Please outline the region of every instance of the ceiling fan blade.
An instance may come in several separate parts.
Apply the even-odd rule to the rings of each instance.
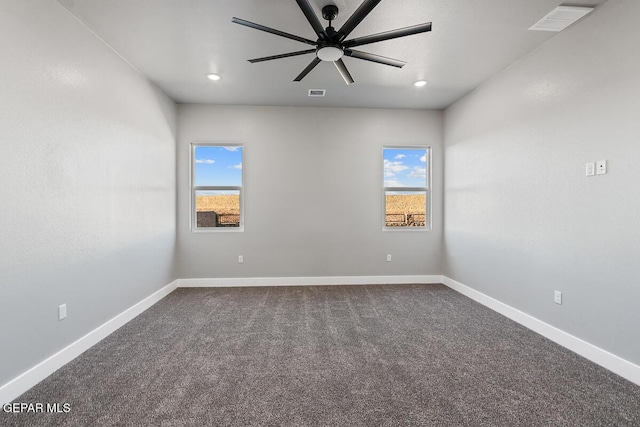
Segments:
[[[326,40],[327,38],[324,27],[311,6],[308,0],[296,0],[300,8],[315,32],[321,40]]]
[[[316,46],[317,42],[301,37],[278,30],[258,24],[248,21],[239,18],[233,17],[232,22],[252,28],[270,33],[276,35],[294,40]]]
[[[354,81],[346,66],[342,60],[343,59],[338,59],[337,61],[333,61],[337,69],[341,75],[347,85],[348,85],[355,82]]]
[[[425,23],[389,31],[367,36],[360,37],[345,41],[343,44],[344,47],[353,47],[392,39],[421,33],[431,31],[431,23]]]
[[[338,39],[341,43],[369,13],[379,4],[381,0],[365,0],[358,8],[348,19],[343,25],[338,32]]]
[[[294,80],[294,81],[298,82],[302,80],[310,71],[318,65],[321,61],[320,59],[316,57],[312,61]]]
[[[265,57],[257,58],[248,60],[249,62],[254,63],[284,58],[312,53],[316,51],[315,49],[308,49],[310,50],[298,51],[284,54],[276,55]]]
[[[354,50],[349,49],[345,49],[344,54],[350,57],[365,60],[382,64],[396,67],[401,69],[406,63],[406,62],[373,54],[365,52]]]

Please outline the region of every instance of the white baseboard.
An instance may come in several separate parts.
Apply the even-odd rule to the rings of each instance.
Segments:
[[[164,287],[87,334],[37,365],[0,387],[0,405],[10,402],[122,326],[149,308],[179,287],[236,287],[259,286],[302,286],[335,285],[398,284],[436,284],[441,283],[567,348],[601,366],[640,386],[640,366],[634,364],[514,308],[445,276],[435,275],[402,275],[400,276],[347,276],[313,277],[243,278],[179,279]]]
[[[443,275],[442,283],[468,297],[553,341],[562,346],[636,384],[640,386],[640,366],[626,360],[557,328],[523,312]]]
[[[149,308],[176,289],[178,281],[174,281],[113,318],[27,371],[0,387],[0,406],[10,402],[25,392],[94,345]]]
[[[399,275],[397,276],[335,276],[313,277],[259,277],[237,278],[204,278],[178,279],[178,287],[246,287],[269,286],[310,286],[333,285],[357,285],[380,284],[438,284],[442,283],[442,275]]]

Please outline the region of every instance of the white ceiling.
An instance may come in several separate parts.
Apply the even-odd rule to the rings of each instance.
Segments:
[[[312,54],[252,64],[247,59],[308,49],[312,46],[232,23],[233,16],[314,40],[318,38],[294,0],[57,0],[138,70],[156,84],[178,103],[205,103],[222,104],[443,109],[558,33],[531,31],[527,29],[557,6],[567,3],[559,0],[383,0],[347,38],[352,38],[432,21],[433,28],[430,32],[358,47],[359,50],[406,61],[407,65],[401,69],[347,57],[343,59],[356,83],[347,87],[332,63],[321,62],[302,82],[292,82],[313,58]],[[337,30],[360,4],[362,0],[309,0],[323,24],[320,11],[322,6],[333,2],[340,8],[340,16],[333,24]],[[308,98],[307,89],[327,89],[326,98]],[[608,0],[576,0],[571,5],[599,6]],[[212,83],[204,75],[210,72],[221,74],[222,80]],[[414,88],[411,83],[421,79],[430,81],[426,88]]]

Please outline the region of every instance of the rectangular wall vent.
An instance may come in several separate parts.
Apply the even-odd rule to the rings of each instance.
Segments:
[[[569,26],[594,10],[594,7],[562,6],[558,6],[548,14],[532,26],[528,30],[560,32]]]
[[[308,96],[311,97],[324,97],[326,92],[326,90],[322,89],[310,89],[308,92]]]

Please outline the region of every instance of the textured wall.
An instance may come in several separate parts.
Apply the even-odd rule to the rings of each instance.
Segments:
[[[580,23],[564,32],[448,109],[445,116],[445,275],[637,364],[640,360],[640,262],[640,229],[637,224],[640,213],[640,170],[636,164],[640,156],[640,58],[638,54],[640,2],[633,0],[611,0]],[[608,159],[610,172],[605,176],[585,177],[585,163]],[[564,305],[553,304],[553,290],[563,291]]]
[[[174,279],[175,211],[175,105],[101,42],[54,0],[10,1],[0,3],[0,171],[0,323],[2,330],[0,357],[0,386],[170,282]],[[64,303],[68,306],[68,319],[57,321],[57,306]]]
[[[431,274],[441,274],[441,162],[441,113],[415,110],[388,110],[180,105],[178,109],[179,136],[178,141],[178,249],[180,257],[180,276],[185,278],[313,276]],[[189,145],[194,142],[231,142],[244,144],[245,208],[245,230],[241,232],[194,233],[189,230]],[[428,145],[433,147],[433,181],[434,193],[433,230],[426,232],[382,231],[382,145]],[[237,255],[244,255],[244,264],[237,264]],[[391,263],[386,262],[386,253],[394,255]]]

